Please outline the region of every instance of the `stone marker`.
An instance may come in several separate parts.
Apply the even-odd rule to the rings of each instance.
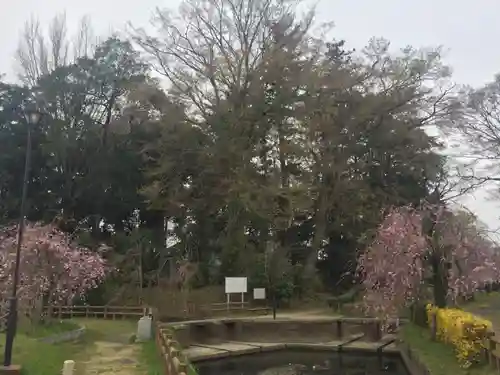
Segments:
[[[140,342],[143,341],[147,341],[151,339],[152,335],[152,318],[148,316],[143,316],[145,317],[140,318],[138,322],[136,339]]]

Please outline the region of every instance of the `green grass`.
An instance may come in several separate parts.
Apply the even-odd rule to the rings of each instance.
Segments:
[[[87,328],[86,337],[92,341],[96,341],[119,336],[129,336],[135,332],[137,328],[137,320],[108,320],[100,319],[78,318],[71,320],[80,325],[83,325]]]
[[[70,359],[77,361],[85,361],[92,352],[94,342],[107,337],[127,336],[133,333],[136,328],[136,322],[132,321],[110,321],[94,319],[75,319],[71,321],[67,320],[55,322],[49,325],[32,328],[33,327],[19,327],[15,340],[13,354],[13,364],[21,364],[23,375],[50,375],[59,374],[62,368],[64,361]],[[58,344],[45,343],[38,340],[38,338],[58,333],[77,328],[83,325],[88,329],[82,338],[75,342],[66,342]],[[5,335],[0,333],[0,349],[3,354],[5,339]]]
[[[14,343],[13,354],[13,363],[22,365],[22,373],[28,375],[34,374],[41,375],[51,375],[59,373],[65,360],[71,359],[88,344],[84,341],[72,343],[50,344],[39,341],[39,338],[45,337],[77,329],[81,326],[76,323],[68,321],[54,321],[49,324],[32,326],[26,322],[19,326],[17,332]],[[3,353],[5,346],[5,334],[0,334],[0,351]]]
[[[492,303],[498,305],[498,301],[500,300],[500,292],[492,292],[488,293],[484,292],[479,292],[474,295],[474,300],[462,304],[464,309],[482,309],[491,307]]]
[[[163,365],[161,361],[160,355],[157,350],[155,341],[152,340],[144,343],[141,342],[140,361],[144,368],[147,372],[147,375],[160,375],[164,374],[164,370]]]
[[[39,338],[46,337],[58,334],[69,331],[76,330],[82,326],[75,322],[67,320],[57,321],[59,320],[54,320],[49,323],[45,324],[30,325],[26,324],[18,328],[18,332],[32,338]]]
[[[83,352],[89,343],[85,339],[79,342],[54,344],[44,343],[38,340],[34,337],[30,337],[20,332],[16,336],[13,352],[13,363],[22,365],[22,373],[28,375],[52,375],[60,373],[64,361],[70,359],[77,359],[79,353]],[[5,335],[0,335],[0,339],[2,343],[0,350],[4,350]]]
[[[428,330],[412,324],[405,324],[401,330],[401,335],[404,341],[416,352],[422,363],[426,365],[429,370],[431,375],[491,375],[496,374],[495,370],[489,368],[487,365],[474,367],[470,369],[464,369],[459,366],[455,356],[454,350],[451,346],[431,340]]]
[[[72,320],[57,321],[49,325],[32,328],[20,327],[16,336],[14,348],[13,363],[22,365],[24,375],[52,375],[60,373],[64,361],[70,359],[78,362],[87,360],[94,351],[94,342],[114,338],[126,341],[135,331],[138,324],[134,321],[120,320],[114,321],[95,319],[74,319]],[[141,372],[150,375],[160,375],[164,374],[163,364],[157,350],[155,340],[140,344],[139,359]],[[82,339],[76,342],[68,342],[57,344],[42,343],[38,338],[77,328],[82,325],[86,327],[86,332]],[[0,351],[4,349],[5,336],[0,333]],[[188,375],[197,375],[196,369],[190,364],[188,370]]]

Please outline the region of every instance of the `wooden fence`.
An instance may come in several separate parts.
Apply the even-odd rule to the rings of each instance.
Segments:
[[[500,337],[492,332],[488,338],[485,347],[485,353],[488,364],[493,367],[498,371],[500,371]]]
[[[43,310],[45,316],[50,318],[67,319],[80,317],[85,318],[118,319],[137,318],[138,319],[151,313],[150,308],[146,306],[71,306],[45,306]],[[268,314],[271,308],[265,306],[254,306],[248,302],[231,302],[229,303],[213,303],[197,307],[189,303],[186,310],[178,312],[178,318],[190,319],[216,317],[220,317],[221,315],[242,313],[246,314],[261,313]],[[0,330],[3,322],[0,316]],[[164,319],[173,318],[165,315]]]
[[[164,374],[171,375],[187,375],[189,363],[185,356],[180,350],[178,342],[174,340],[173,336],[167,329],[163,328],[158,324],[155,324],[155,335],[156,345],[164,367]]]
[[[75,317],[90,318],[115,319],[140,318],[149,314],[150,312],[150,308],[143,306],[46,306],[44,308],[44,312],[48,317],[53,318],[66,319]]]

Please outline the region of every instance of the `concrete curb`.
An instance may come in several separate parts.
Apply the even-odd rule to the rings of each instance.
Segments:
[[[69,331],[54,335],[40,338],[37,340],[46,343],[54,344],[64,342],[72,341],[76,340],[80,338],[84,335],[86,331],[86,327],[85,326],[81,326],[81,327],[75,330]]]

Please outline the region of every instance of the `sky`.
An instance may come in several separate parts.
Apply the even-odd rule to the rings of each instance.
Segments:
[[[415,2],[396,0],[316,0],[318,21],[332,21],[336,24],[332,34],[338,39],[345,39],[350,48],[361,49],[371,37],[383,37],[390,40],[393,48],[400,48],[410,45],[417,47],[444,46],[446,63],[452,67],[454,80],[459,83],[479,86],[491,80],[496,73],[500,71],[500,50],[498,46],[500,2],[493,0],[422,0]],[[9,79],[15,77],[14,57],[19,35],[25,21],[33,16],[39,19],[42,24],[47,24],[55,14],[65,12],[70,30],[77,25],[79,18],[89,15],[97,35],[105,35],[114,30],[122,30],[129,21],[135,26],[147,27],[152,13],[156,7],[176,8],[181,3],[177,0],[120,0],[27,0],[19,1],[7,0],[9,4],[6,11],[0,13],[0,73],[5,73]],[[474,213],[493,230],[500,229],[500,201],[491,200],[486,189],[482,189],[462,200],[463,204]]]

